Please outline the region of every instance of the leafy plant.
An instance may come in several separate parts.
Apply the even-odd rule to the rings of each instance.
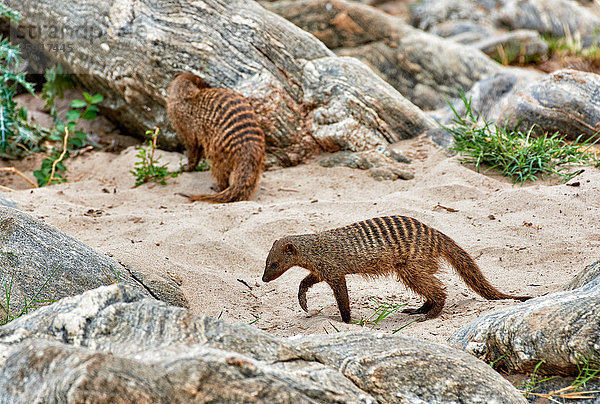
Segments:
[[[19,86],[33,94],[34,90],[33,84],[26,80],[25,73],[21,71],[21,60],[19,47],[10,44],[8,38],[1,38],[0,43],[0,157],[11,158],[16,158],[24,151],[34,149],[40,141],[40,136],[32,125],[27,122],[27,112],[25,108],[18,108],[14,97]],[[7,18],[16,23],[21,18],[20,14],[3,5],[0,5],[0,16]]]
[[[533,181],[544,176],[557,176],[566,182],[583,171],[569,172],[569,165],[599,165],[599,160],[589,149],[596,143],[589,140],[580,143],[581,136],[574,142],[568,142],[558,132],[551,135],[545,134],[536,137],[532,126],[525,134],[517,129],[512,130],[498,126],[494,123],[475,115],[471,107],[471,100],[466,98],[465,94],[461,92],[460,97],[465,107],[465,115],[461,116],[452,105],[450,105],[455,116],[453,120],[454,126],[439,125],[452,134],[454,139],[454,145],[450,148],[464,155],[461,162],[475,164],[477,172],[483,164],[491,166],[485,171],[496,169],[516,182]],[[478,123],[481,118],[482,124]]]
[[[148,149],[141,146],[137,154],[139,160],[134,163],[135,168],[129,172],[136,177],[135,187],[150,181],[157,182],[163,185],[167,184],[165,179],[169,177],[173,178],[178,176],[180,172],[169,172],[166,164],[159,165],[159,159],[163,156],[154,157],[157,146],[157,139],[159,132],[158,126],[153,132],[150,130],[146,131],[146,135],[151,136],[151,140],[148,141]]]
[[[66,123],[62,122],[57,116],[55,129],[49,137],[49,140],[60,142],[62,146],[61,150],[54,146],[50,155],[43,160],[40,169],[34,171],[33,173],[37,180],[39,186],[44,186],[55,183],[65,182],[67,180],[62,176],[66,169],[63,161],[68,158],[73,149],[83,147],[87,139],[87,135],[82,130],[76,130],[76,125],[80,119],[92,120],[95,119],[99,110],[97,104],[103,100],[103,96],[100,94],[91,95],[86,92],[83,92],[84,100],[78,99],[71,100],[71,106],[65,117]],[[51,93],[57,95],[62,93],[57,90]]]

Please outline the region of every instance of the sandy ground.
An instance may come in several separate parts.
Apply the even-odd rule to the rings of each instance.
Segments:
[[[261,279],[267,254],[274,240],[284,235],[319,231],[382,215],[405,215],[414,217],[450,236],[474,257],[491,283],[503,292],[539,296],[559,289],[584,267],[597,259],[600,242],[600,170],[591,168],[575,179],[581,185],[574,187],[553,181],[518,186],[498,176],[479,174],[425,139],[412,139],[393,146],[415,159],[409,167],[416,179],[408,181],[375,181],[362,171],[345,168],[323,168],[315,161],[297,167],[265,171],[254,201],[215,205],[203,203],[190,204],[176,192],[210,192],[212,182],[208,173],[185,173],[162,186],[157,184],[144,185],[134,188],[134,178],[129,172],[137,159],[134,145],[119,154],[91,151],[73,159],[69,164],[71,182],[35,190],[24,189],[0,194],[17,202],[20,207],[102,252],[111,254],[116,259],[147,273],[165,273],[180,283],[194,313],[218,317],[225,321],[247,323],[280,336],[367,329],[391,332],[411,322],[415,317],[397,312],[375,325],[344,324],[341,320],[331,291],[325,283],[314,286],[308,293],[309,314],[303,312],[297,301],[298,284],[308,271],[295,267],[273,282],[264,285]],[[440,276],[446,286],[449,296],[442,314],[438,319],[408,324],[400,333],[442,343],[461,326],[485,312],[518,303],[514,301],[487,301],[468,289],[454,272],[446,268]],[[353,320],[366,319],[373,314],[376,302],[420,306],[421,300],[392,278],[372,280],[349,276],[348,283]],[[162,160],[176,169],[185,157],[179,153],[162,152]],[[15,176],[2,175],[0,184],[16,189],[28,186]],[[26,171],[35,158],[16,164]]]

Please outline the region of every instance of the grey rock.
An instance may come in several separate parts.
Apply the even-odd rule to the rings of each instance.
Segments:
[[[511,106],[517,97],[517,93],[533,83],[544,79],[545,75],[532,70],[526,70],[515,68],[510,69],[506,69],[496,74],[487,77],[475,83],[465,95],[470,102],[472,111],[490,121],[503,125],[507,123],[502,115],[503,111]],[[434,115],[438,121],[448,124],[455,118],[454,112],[448,107],[435,111]],[[458,97],[449,101],[459,115],[464,116],[467,107],[464,104]]]
[[[375,76],[370,79],[364,79],[373,73],[363,64],[353,58],[329,57],[307,62],[304,67],[303,85],[304,91],[304,103],[317,106],[313,111],[311,132],[313,138],[324,151],[333,151],[342,150],[361,151],[368,150],[414,136],[434,127],[435,123],[426,114],[395,91],[393,87],[380,78]]]
[[[539,59],[546,55],[548,51],[548,44],[540,36],[536,31],[520,29],[506,33],[487,37],[471,43],[471,45],[475,47],[494,59],[502,62],[506,64],[510,64],[517,60],[523,63],[530,60]]]
[[[480,22],[465,20],[446,20],[433,27],[429,32],[436,35],[446,38],[449,38],[456,42],[467,44],[495,35],[497,31],[493,26]]]
[[[416,4],[412,9],[411,19],[410,23],[414,26],[426,31],[433,31],[437,30],[438,25],[448,21],[468,21],[476,23],[487,23],[490,19],[490,13],[492,9],[496,4],[496,0],[465,0],[458,2],[450,0],[425,0]]]
[[[600,261],[596,261],[585,268],[572,279],[564,288],[565,291],[574,290],[600,278]]]
[[[35,307],[39,304],[31,300],[46,301],[76,295],[99,286],[119,282],[135,287],[142,293],[149,296],[153,294],[152,289],[135,280],[128,271],[111,258],[98,252],[54,227],[48,225],[26,213],[10,208],[0,206],[0,281],[5,285],[11,285],[9,314],[3,298],[1,312],[3,318],[8,314],[14,317],[28,307]],[[170,303],[187,306],[187,302],[180,289],[174,289],[167,293],[161,294],[160,298]]]
[[[600,277],[596,276],[587,283],[575,289],[553,293],[484,315],[459,329],[450,339],[450,344],[488,362],[492,361],[512,372],[531,372],[543,360],[537,372],[541,374],[555,374],[576,375],[583,358],[596,362],[600,361],[600,344],[598,337],[600,330]],[[588,272],[598,273],[598,262],[588,267]],[[580,279],[588,277],[581,275]]]
[[[525,29],[534,30],[542,34],[547,34],[555,37],[574,36],[580,36],[584,46],[589,46],[593,43],[598,41],[596,30],[600,23],[600,17],[591,12],[581,5],[571,0],[467,0],[459,2],[451,0],[426,0],[414,6],[411,24],[427,31],[437,30],[437,26],[447,21],[470,21],[509,30]]]
[[[356,150],[416,136],[433,125],[427,116],[390,87],[382,90],[382,81],[367,68],[351,60],[338,58],[313,36],[249,0],[220,1],[160,0],[97,2],[85,0],[75,9],[69,0],[9,0],[8,5],[23,14],[19,35],[35,44],[45,39],[48,33],[29,37],[27,27],[48,27],[47,21],[53,21],[53,27],[68,34],[63,40],[72,45],[73,51],[44,53],[41,59],[25,52],[32,68],[42,72],[46,65],[59,62],[69,71],[73,71],[82,86],[105,96],[103,111],[134,134],[142,137],[146,129],[158,126],[162,129],[159,140],[162,147],[176,147],[179,143],[165,113],[166,88],[176,73],[186,71],[198,74],[212,86],[230,88],[246,96],[256,111],[267,140],[268,164],[292,165],[323,151],[322,146]],[[352,74],[345,75],[346,70],[361,74],[358,82]],[[66,27],[86,27],[84,33]],[[327,119],[329,130],[323,129],[322,119]],[[23,44],[23,50],[32,49],[30,44]],[[336,135],[330,142],[323,136]],[[373,88],[378,89],[373,93],[362,93]],[[376,99],[382,93],[385,99]]]
[[[340,371],[360,388],[371,393],[379,402],[462,403],[520,403],[525,401],[521,394],[509,383],[498,374],[490,371],[491,367],[487,364],[473,359],[469,354],[459,355],[452,348],[407,337],[378,333],[349,332],[326,335],[315,335],[298,338],[298,348],[310,351],[317,361]]]
[[[494,9],[492,17],[498,24],[513,29],[530,29],[556,37],[573,36],[581,36],[582,46],[589,46],[600,41],[597,30],[600,25],[600,18],[573,0],[514,0],[504,1],[496,0],[501,6]]]
[[[406,180],[413,179],[414,175],[405,169],[399,161],[406,163],[411,161],[400,153],[387,148],[383,148],[378,150],[363,152],[350,152],[344,151],[335,153],[320,160],[319,164],[324,167],[343,166],[356,169],[367,170],[370,176],[377,180],[392,180],[401,179]]]
[[[507,122],[509,126],[516,126],[518,122],[526,129],[534,125],[536,130],[552,133],[557,132],[574,140],[582,134],[584,139],[589,138],[597,138],[600,127],[600,75],[568,69],[564,69],[552,73],[543,79],[536,81],[519,91],[504,105],[495,122]]]
[[[342,0],[331,2],[324,2],[317,0],[299,0],[269,3],[268,8],[318,37],[331,49],[335,49],[338,55],[355,57],[364,62],[413,103],[425,109],[433,109],[444,105],[445,101],[444,96],[456,96],[461,89],[467,90],[476,82],[485,77],[499,72],[503,68],[481,52],[471,47],[462,45],[416,29],[402,22],[399,18],[388,15],[372,7]]]
[[[143,402],[298,402],[351,403],[400,402],[404,403],[479,402],[518,403],[524,401],[520,393],[487,365],[468,355],[447,347],[405,337],[364,332],[282,339],[246,325],[229,324],[208,317],[191,315],[186,309],[166,305],[123,285],[111,285],[86,292],[79,296],[67,298],[14,321],[0,329],[0,387],[3,399],[12,402],[109,402],[115,400],[126,403]]]
[[[17,202],[11,199],[7,198],[3,196],[0,196],[0,205],[3,206],[17,209],[18,207],[18,206]]]

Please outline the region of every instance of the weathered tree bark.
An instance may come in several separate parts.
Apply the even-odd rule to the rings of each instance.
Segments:
[[[590,266],[562,291],[535,298],[523,303],[486,314],[459,329],[450,339],[450,345],[466,351],[487,362],[494,362],[513,372],[532,372],[535,367],[540,374],[554,374],[577,375],[579,367],[585,359],[593,363],[600,360],[598,345],[600,306],[600,281],[599,272],[600,262],[596,262]]]
[[[478,80],[503,71],[503,67],[478,50],[422,31],[403,23],[401,19],[384,13],[372,7],[343,0],[333,0],[325,2],[318,0],[299,0],[295,1],[281,1],[264,6],[284,17],[303,29],[312,33],[331,49],[340,55],[356,57],[368,65],[409,100],[424,109],[434,109],[446,105],[446,97],[454,97],[458,95],[459,90],[469,90]]]
[[[576,35],[580,37],[583,46],[588,46],[599,41],[597,30],[600,25],[600,18],[595,14],[574,0],[465,0],[458,2],[451,0],[426,0],[413,7],[412,24],[427,31],[432,31],[438,26],[447,21],[471,21],[481,24],[491,24],[499,28],[518,29],[529,29],[555,37],[563,37],[567,35]]]
[[[124,285],[112,285],[62,300],[0,328],[0,389],[3,399],[9,402],[46,402],[76,403],[85,402],[159,403],[254,402],[277,403],[440,403],[444,402],[485,403],[526,403],[521,394],[488,365],[463,352],[445,346],[398,335],[383,335],[366,331],[288,339],[278,338],[249,325],[227,323],[204,316],[196,316],[181,308],[170,306],[149,298]]]
[[[52,0],[9,0],[8,5],[25,15],[17,31],[27,41],[36,44],[51,42],[51,26],[63,34],[53,42],[71,45],[68,51],[45,52],[41,57],[31,57],[32,66],[41,69],[44,63],[59,62],[76,74],[79,81],[90,90],[105,94],[104,106],[110,116],[137,135],[154,126],[162,127],[162,146],[174,147],[178,144],[165,113],[165,94],[168,84],[177,72],[188,71],[199,75],[213,86],[231,88],[248,97],[260,117],[266,136],[270,164],[293,165],[318,152],[343,149],[362,150],[415,136],[435,125],[433,121],[363,65],[351,59],[338,58],[314,37],[249,0],[210,0],[199,2],[188,0],[118,0],[111,2]]]
[[[188,307],[188,302],[182,292],[172,280],[146,276],[136,271],[122,266],[111,258],[98,252],[54,227],[46,224],[30,215],[6,206],[0,206],[0,283],[10,286],[10,308],[4,304],[0,305],[0,321],[32,310],[39,306],[39,301],[48,301],[76,295],[99,286],[118,282],[135,287],[140,292],[174,305]]]

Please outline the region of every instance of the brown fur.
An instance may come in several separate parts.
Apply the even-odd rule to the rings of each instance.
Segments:
[[[229,89],[211,88],[199,77],[192,74],[184,73],[178,75],[171,83],[167,91],[167,113],[178,135],[184,144],[188,154],[187,171],[194,171],[203,153],[211,164],[211,173],[221,191],[215,194],[200,194],[188,196],[191,201],[205,201],[219,203],[249,200],[255,192],[263,167],[265,155],[265,144],[264,135],[257,121],[256,116],[250,105],[243,96]]]
[[[300,306],[307,312],[306,291],[317,282],[326,281],[333,290],[343,321],[350,322],[350,309],[345,274],[359,274],[369,277],[393,274],[409,288],[426,299],[423,306],[417,309],[403,310],[410,314],[425,314],[425,319],[436,318],[441,312],[447,296],[440,281],[434,275],[439,269],[439,263],[442,258],[450,263],[470,288],[488,300],[507,299],[528,300],[528,296],[512,296],[498,291],[485,278],[474,260],[448,236],[410,217],[390,216],[366,220],[343,227],[314,234],[287,236],[274,242],[268,256],[262,280],[268,282],[278,278],[291,267],[299,266],[309,270],[310,274],[300,283],[298,297]]]

